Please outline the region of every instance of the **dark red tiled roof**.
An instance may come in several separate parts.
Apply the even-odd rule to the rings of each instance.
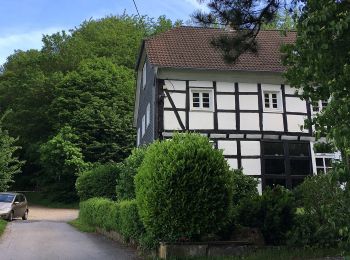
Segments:
[[[190,27],[177,27],[161,34],[145,40],[146,53],[151,64],[159,67],[174,68],[219,70],[232,71],[258,71],[281,72],[285,71],[285,67],[281,63],[281,57],[280,48],[282,44],[295,42],[296,36],[296,32],[289,32],[285,35],[276,30],[268,30],[260,31],[257,37],[258,47],[258,52],[254,54],[250,52],[242,54],[234,64],[229,64],[224,61],[222,52],[214,47],[211,43],[212,39],[223,34],[234,34],[235,32],[221,29]]]

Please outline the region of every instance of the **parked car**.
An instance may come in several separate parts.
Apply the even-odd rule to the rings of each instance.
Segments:
[[[0,218],[7,219],[8,221],[12,221],[15,218],[21,217],[24,221],[28,219],[28,205],[26,197],[22,194],[20,193],[4,192],[0,192]]]

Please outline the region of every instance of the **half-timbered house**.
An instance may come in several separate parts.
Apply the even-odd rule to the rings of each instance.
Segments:
[[[211,42],[214,37],[235,32],[210,28],[178,27],[148,39],[143,42],[137,64],[137,87],[134,118],[134,125],[137,129],[137,145],[149,144],[156,139],[170,138],[175,131],[195,131],[208,136],[216,147],[222,150],[231,168],[243,168],[245,174],[253,176],[260,180],[259,191],[267,185],[279,184],[290,188],[296,186],[308,175],[312,174],[317,170],[313,146],[314,139],[311,127],[304,127],[304,120],[312,117],[313,110],[309,102],[302,100],[283,78],[284,67],[281,62],[280,48],[282,44],[294,42],[296,35],[293,31],[284,35],[275,30],[261,31],[257,37],[258,53],[245,53],[233,64],[225,63],[221,52],[212,46]]]

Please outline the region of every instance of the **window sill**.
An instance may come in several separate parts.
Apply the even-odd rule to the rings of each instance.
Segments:
[[[213,109],[208,108],[210,109],[200,108],[191,108],[190,111],[197,112],[213,112]]]
[[[283,113],[283,110],[281,109],[263,109],[263,112],[266,113]]]

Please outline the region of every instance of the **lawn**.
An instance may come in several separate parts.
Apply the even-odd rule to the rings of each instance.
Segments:
[[[350,252],[345,252],[338,249],[309,249],[293,248],[279,247],[281,248],[262,249],[240,257],[235,256],[229,257],[198,257],[176,258],[170,258],[173,260],[259,260],[263,259],[274,260],[293,260],[316,259],[321,259],[325,257],[331,257],[348,256],[344,259],[350,259]]]
[[[25,195],[27,199],[29,206],[34,205],[52,208],[61,208],[74,209],[78,209],[79,207],[79,202],[68,203],[56,202],[53,201],[49,198],[43,195],[42,193],[38,192],[26,192]]]
[[[5,230],[7,223],[7,221],[0,219],[0,237],[2,235]]]
[[[69,222],[68,223],[77,229],[82,232],[86,232],[88,233],[95,232],[95,228],[92,227],[82,222],[78,219],[74,219],[76,220],[73,220]]]

